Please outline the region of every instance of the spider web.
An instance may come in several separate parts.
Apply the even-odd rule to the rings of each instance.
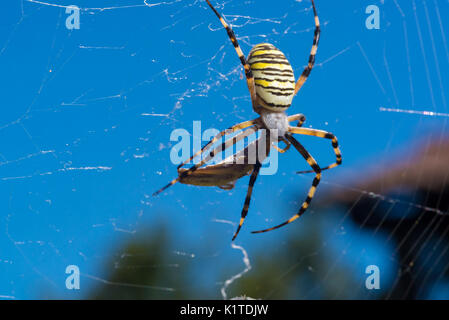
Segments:
[[[316,0],[322,31],[315,67],[287,113],[304,113],[307,118],[306,126],[331,131],[339,137],[344,165],[324,173],[315,198],[304,216],[287,227],[259,236],[248,232],[279,224],[299,209],[314,176],[295,172],[309,169],[295,150],[279,156],[278,173],[257,178],[249,214],[235,244],[230,240],[238,222],[249,178],[240,179],[233,190],[175,185],[155,199],[151,194],[176,176],[176,164],[170,162],[171,131],[181,128],[192,133],[194,121],[201,121],[201,129],[222,129],[254,117],[241,65],[221,25],[204,1],[65,1],[16,0],[0,4],[0,59],[2,104],[0,120],[0,205],[3,213],[0,224],[0,299],[56,298],[219,298],[336,299],[449,298],[448,186],[447,155],[447,103],[449,60],[447,22],[449,3],[445,0],[334,1]],[[232,26],[246,55],[256,43],[271,42],[285,53],[298,77],[307,62],[315,27],[309,0],[281,2],[228,0],[213,3]],[[329,142],[310,137],[297,137],[323,166],[334,161]],[[81,271],[80,290],[67,290],[65,269],[70,265],[77,265]],[[374,4],[380,8],[380,30],[367,30],[365,7]],[[380,271],[380,289],[367,290],[365,267],[376,264]],[[76,4],[80,9],[80,30],[66,28],[67,7]]]

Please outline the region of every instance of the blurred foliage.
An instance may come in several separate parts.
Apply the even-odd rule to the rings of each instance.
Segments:
[[[119,248],[116,255],[112,255],[113,257],[120,256],[120,260],[112,259],[104,264],[105,274],[110,273],[107,279],[108,283],[101,283],[88,297],[88,299],[186,299],[191,297],[187,292],[177,289],[186,287],[188,272],[188,264],[183,262],[183,272],[179,272],[179,262],[172,256],[168,257],[169,237],[164,227],[158,227],[144,232],[139,232],[139,237],[125,244],[123,248]],[[113,270],[111,274],[109,270]]]
[[[204,289],[196,288],[197,282],[190,280],[195,278],[192,274],[193,264],[187,260],[172,254],[170,247],[170,237],[164,227],[159,226],[144,232],[139,232],[142,236],[138,237],[118,248],[116,254],[112,254],[112,258],[104,263],[104,274],[109,274],[106,278],[107,283],[98,282],[97,286],[87,298],[94,299],[220,299],[219,286],[214,286]],[[353,281],[347,271],[338,268],[333,271],[331,281],[322,282],[328,269],[326,250],[322,251],[323,235],[318,232],[320,222],[318,218],[306,233],[291,235],[283,249],[270,252],[269,257],[263,249],[251,257],[252,270],[230,285],[226,292],[229,298],[244,296],[259,299],[295,299],[299,297],[312,299],[333,298],[349,298],[347,292],[339,290]],[[221,266],[218,270],[216,282],[221,285],[222,281],[234,274],[227,266]],[[174,289],[168,291],[159,289],[159,287]],[[244,267],[239,265],[238,273]],[[321,254],[308,254],[315,251]]]
[[[330,281],[323,281],[329,266],[329,256],[327,251],[323,250],[323,235],[319,233],[320,213],[314,221],[310,220],[311,224],[303,234],[292,233],[281,250],[272,251],[268,257],[265,252],[257,252],[256,256],[252,258],[253,269],[232,287],[230,291],[230,296],[242,294],[255,298],[262,299],[315,299],[348,298],[345,291],[339,292],[342,287],[346,287],[353,280],[346,270],[342,270],[338,265],[333,271]]]

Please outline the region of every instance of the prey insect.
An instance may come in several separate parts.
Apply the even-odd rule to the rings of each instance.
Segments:
[[[314,65],[320,36],[320,25],[314,0],[311,0],[314,15],[315,25],[314,35],[308,63],[296,82],[291,65],[282,52],[270,43],[262,43],[254,46],[246,59],[241,49],[233,31],[210,2],[205,0],[225,28],[243,66],[250,95],[253,109],[260,117],[237,124],[219,133],[199,151],[178,166],[178,176],[152,195],[157,195],[177,182],[194,185],[205,186],[218,186],[225,189],[233,188],[235,181],[244,176],[250,174],[249,184],[241,215],[241,219],[232,239],[236,238],[248,213],[253,187],[258,176],[263,161],[268,155],[271,149],[271,138],[277,142],[282,141],[287,145],[284,149],[276,148],[279,152],[284,153],[292,145],[308,163],[315,175],[306,197],[297,213],[287,220],[273,227],[251,233],[261,233],[273,230],[288,224],[299,218],[308,208],[315,194],[323,170],[334,168],[342,163],[342,158],[337,138],[334,134],[325,131],[301,127],[305,120],[304,114],[296,114],[288,117],[285,111],[290,107],[293,98],[305,83]],[[243,150],[233,156],[232,161],[225,160],[214,165],[205,165],[218,154],[233,146],[238,141],[248,136],[248,132],[262,131],[269,132],[270,139],[265,139],[265,153],[251,160],[248,155],[249,145]],[[298,140],[293,135],[295,134],[313,136],[330,140],[337,162],[322,168]],[[239,132],[233,137],[215,147],[213,146],[229,132],[234,133]],[[199,156],[203,156],[201,160],[189,168],[182,168],[188,163]],[[253,142],[257,148],[263,143],[260,138]],[[297,126],[289,124],[294,121],[298,121]],[[244,159],[243,163],[235,160]]]

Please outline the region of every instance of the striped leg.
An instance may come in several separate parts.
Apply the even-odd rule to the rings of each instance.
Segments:
[[[238,141],[256,132],[257,126],[252,130],[250,128],[227,140],[218,146],[209,153],[206,157],[196,164],[185,171],[179,172],[180,166],[178,166],[178,177],[174,179],[162,188],[152,194],[154,196],[158,195],[169,187],[180,181],[190,175],[194,172],[200,167],[215,157],[218,153],[222,152],[232,146]],[[207,145],[213,145],[219,138],[221,133],[214,138],[200,151],[194,156],[201,154],[205,150]],[[235,127],[240,125],[233,126],[231,129]],[[189,161],[194,157],[191,157]],[[246,123],[251,122],[250,120]],[[222,132],[227,132],[226,130]]]
[[[255,124],[256,123],[256,119],[254,119],[237,124],[223,131],[218,134],[210,141],[205,145],[202,148],[202,149],[197,152],[179,165],[178,165],[177,169],[181,168],[183,166],[189,162],[196,157],[200,155],[206,150],[219,140],[222,137],[226,134],[232,133],[236,131],[244,129]]]
[[[290,146],[291,146],[290,142],[282,137],[280,137],[279,140],[283,141],[286,145],[286,147],[282,148],[277,147],[279,146],[273,145],[273,146],[278,152],[282,154],[289,150]]]
[[[337,137],[331,133],[321,130],[306,128],[289,127],[288,131],[292,133],[305,135],[314,136],[331,140],[333,149],[336,156],[336,162],[328,166],[321,168],[321,170],[327,170],[336,167],[342,163],[342,157],[338,142]],[[309,171],[300,171],[296,173],[309,173],[314,171],[307,170]]]
[[[320,35],[320,25],[317,13],[314,2],[314,0],[311,0],[314,14],[315,24],[315,28],[312,48],[311,49],[308,64],[302,73],[295,86],[295,95],[300,89],[303,85],[307,79],[314,65],[315,61],[315,56],[317,51]]]
[[[247,62],[243,53],[240,47],[233,31],[231,28],[212,5],[209,0],[206,0],[209,6],[214,12],[226,30],[229,37],[244,68],[247,81],[248,88],[250,92],[251,99],[253,107],[253,109],[257,109],[256,97],[256,93],[254,79],[250,66]]]
[[[251,233],[261,233],[273,230],[279,228],[292,222],[301,216],[306,210],[309,206],[312,199],[314,195],[321,178],[321,170],[315,160],[299,142],[291,135],[288,134],[285,136],[298,151],[306,160],[310,166],[311,166],[315,173],[315,177],[309,190],[307,197],[303,203],[298,213],[286,221],[274,227],[258,231],[254,231]]]
[[[296,114],[287,117],[288,122],[290,122],[298,120],[297,128],[298,127],[302,127],[303,123],[306,121],[306,117],[302,114]]]
[[[260,169],[261,165],[259,161],[257,161],[255,165],[249,181],[249,184],[243,208],[241,213],[241,217],[239,225],[232,239],[233,242],[235,238],[236,238],[243,224],[249,209],[249,206],[252,194],[252,190],[257,177]]]

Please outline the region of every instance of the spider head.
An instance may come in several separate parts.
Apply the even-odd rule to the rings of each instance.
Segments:
[[[253,47],[248,57],[248,62],[254,77],[255,87],[259,105],[264,109],[276,112],[280,112],[284,111],[291,105],[295,90],[295,80],[292,67],[283,53],[273,45],[268,43],[262,43]]]

